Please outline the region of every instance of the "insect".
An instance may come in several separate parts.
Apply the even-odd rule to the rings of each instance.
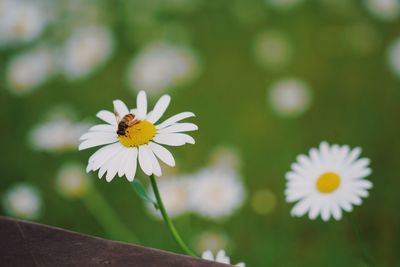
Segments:
[[[117,120],[118,125],[117,134],[119,136],[126,136],[126,132],[127,128],[128,128],[139,123],[140,121],[136,119],[135,120],[135,115],[131,114],[129,114],[125,115],[121,120],[119,114],[115,112],[115,113]]]

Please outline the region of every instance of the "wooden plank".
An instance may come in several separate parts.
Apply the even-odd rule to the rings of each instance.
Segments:
[[[2,217],[0,217],[0,266],[47,266],[51,267],[74,266],[119,266],[142,267],[162,267],[166,266],[183,267],[223,267],[228,265],[216,263],[195,258],[172,253],[119,242],[112,241],[73,232],[62,229],[34,223]]]

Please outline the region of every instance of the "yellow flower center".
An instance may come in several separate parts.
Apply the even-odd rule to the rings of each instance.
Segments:
[[[122,135],[118,136],[119,142],[123,145],[127,147],[138,147],[138,146],[146,144],[153,139],[156,134],[156,130],[155,126],[151,123],[145,120],[143,120],[134,125],[127,128],[125,132],[125,135]]]
[[[317,179],[316,185],[316,189],[317,188],[319,192],[324,193],[330,193],[336,190],[339,186],[341,181],[339,176],[336,173],[332,172],[327,172],[323,174]]]

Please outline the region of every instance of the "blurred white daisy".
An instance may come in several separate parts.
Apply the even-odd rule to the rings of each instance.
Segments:
[[[287,184],[285,192],[287,202],[297,202],[290,213],[294,216],[304,216],[307,212],[310,219],[315,219],[320,215],[324,221],[329,220],[331,216],[338,221],[342,218],[342,210],[349,212],[353,209],[352,205],[360,205],[362,202],[361,198],[369,195],[367,190],[372,188],[372,183],[364,178],[372,173],[369,167],[370,160],[366,158],[359,159],[361,152],[361,148],[350,149],[349,146],[330,145],[325,142],[321,142],[319,149],[313,148],[309,151],[309,156],[303,155],[298,155],[296,163],[292,164],[292,170],[286,174]]]
[[[38,125],[30,132],[29,136],[29,140],[31,144],[35,149],[48,151],[53,152],[61,152],[75,149],[79,144],[79,137],[84,133],[90,128],[91,124],[83,122],[79,123],[76,123],[66,116],[59,115],[61,116],[56,116],[43,123]]]
[[[89,177],[85,171],[85,167],[79,164],[75,163],[69,163],[62,166],[57,175],[56,182],[56,186],[59,192],[63,195],[69,198],[77,198],[81,197],[86,194],[91,185]]]
[[[278,114],[284,117],[293,117],[298,116],[304,113],[309,107],[311,103],[312,97],[311,91],[308,85],[304,82],[298,79],[286,78],[275,83],[271,86],[268,92],[268,101],[274,111]]]
[[[173,45],[168,43],[155,43],[147,46],[134,58],[128,69],[127,76],[129,86],[136,91],[144,90],[151,94],[156,95],[174,86],[182,86],[187,84],[197,77],[199,70],[199,64],[198,59],[193,51],[186,47]]]
[[[54,74],[55,66],[55,60],[53,50],[45,47],[40,47],[23,53],[12,58],[6,70],[6,79],[11,91],[17,94],[22,94],[30,92],[34,89],[42,85]]]
[[[236,148],[228,146],[221,146],[214,149],[214,150],[211,154],[210,159],[211,157],[211,165],[216,166],[229,169],[229,168],[238,170],[241,166],[241,159],[239,153],[240,152],[236,150]]]
[[[173,218],[185,213],[189,210],[188,201],[188,190],[189,180],[184,176],[182,177],[163,177],[163,179],[158,181],[158,188],[165,207],[170,217]],[[146,206],[151,214],[160,219],[163,219],[159,211],[155,209],[154,205],[148,203]],[[150,196],[155,200],[155,197],[151,187],[150,187],[148,191]]]
[[[34,1],[10,0],[0,0],[0,46],[5,46],[16,43],[27,43],[32,41],[40,35],[48,24],[48,13],[44,10],[43,3],[39,3]]]
[[[303,2],[305,1],[303,0],[264,0],[267,5],[274,9],[284,11],[292,9],[295,7],[296,7]]]
[[[62,70],[66,77],[73,80],[81,78],[95,71],[98,67],[106,62],[111,56],[113,49],[113,38],[112,34],[108,28],[101,26],[86,26],[78,28],[74,31],[66,42],[61,52],[60,62]]]
[[[292,57],[292,48],[287,37],[283,33],[276,31],[270,31],[268,32],[263,32],[257,35],[254,40],[253,45],[253,52],[255,60],[260,64],[264,66],[269,69],[280,69],[289,63]]]
[[[364,0],[364,3],[367,9],[370,13],[370,14],[379,19],[386,21],[392,21],[398,18],[400,14],[400,1],[396,0]]]
[[[393,41],[388,50],[387,56],[387,60],[390,68],[394,74],[396,74],[400,79],[400,37],[399,37]]]
[[[204,251],[202,255],[202,259],[205,259],[211,261],[227,264],[230,264],[230,258],[226,256],[226,254],[224,250],[222,250],[218,251],[218,252],[215,257],[214,257],[213,253],[209,250],[205,251]],[[245,263],[241,262],[234,265],[234,266],[245,267]]]
[[[3,197],[3,205],[6,213],[9,215],[24,219],[37,219],[39,216],[41,211],[42,201],[39,193],[37,189],[29,185],[23,184],[17,184],[8,190]]]
[[[189,192],[189,202],[191,210],[205,217],[212,219],[216,219],[226,217],[230,215],[242,205],[245,199],[245,191],[244,186],[238,173],[230,168],[213,167],[209,168],[206,168],[195,174],[190,183]]]
[[[106,145],[93,154],[89,159],[87,171],[94,171],[99,170],[98,175],[100,179],[107,171],[106,179],[109,183],[117,173],[120,178],[125,175],[129,181],[133,181],[136,173],[137,160],[141,168],[146,175],[152,175],[161,176],[161,168],[157,157],[169,166],[174,166],[175,162],[171,153],[161,145],[177,146],[181,146],[187,143],[194,144],[195,140],[190,136],[181,132],[193,131],[199,129],[194,123],[182,123],[181,120],[194,116],[193,112],[183,112],[169,118],[160,124],[156,124],[166,110],[170,102],[170,98],[167,94],[160,98],[152,111],[147,112],[147,99],[145,91],[140,91],[137,97],[137,108],[130,110],[127,107],[121,100],[114,100],[114,113],[109,111],[103,110],[97,113],[97,117],[107,123],[94,126],[85,134],[81,137],[82,143],[78,146],[80,150],[102,145]]]

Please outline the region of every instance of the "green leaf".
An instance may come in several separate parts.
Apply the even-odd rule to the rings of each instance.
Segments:
[[[132,183],[132,185],[135,191],[139,197],[145,201],[152,203],[157,210],[159,209],[158,204],[148,195],[146,190],[141,182],[137,179],[135,179]]]

